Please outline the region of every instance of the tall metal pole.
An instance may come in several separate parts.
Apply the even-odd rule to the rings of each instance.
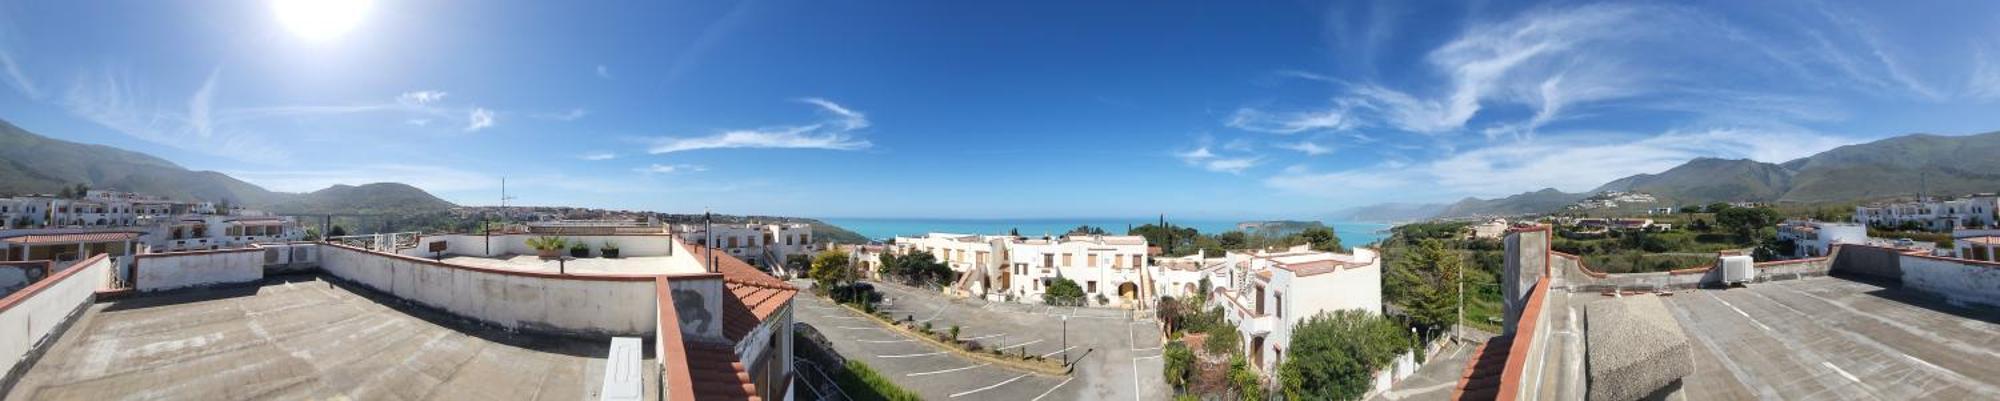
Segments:
[[[1061,318],[1062,326],[1063,356],[1063,364],[1068,366],[1067,352],[1069,348],[1067,345],[1067,324],[1068,316],[1066,315]]]

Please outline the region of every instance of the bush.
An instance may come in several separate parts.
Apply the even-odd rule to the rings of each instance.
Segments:
[[[1291,399],[1352,400],[1361,398],[1372,386],[1375,372],[1388,367],[1393,360],[1411,347],[1411,339],[1400,325],[1373,313],[1350,310],[1318,314],[1299,324],[1295,329],[1290,352],[1278,368],[1278,375],[1285,397]]]
[[[954,325],[949,328],[949,333],[953,341],[956,341],[960,334],[961,329],[958,325]]]
[[[1043,295],[1045,304],[1061,306],[1079,306],[1083,301],[1085,294],[1082,288],[1075,281],[1065,278],[1056,278],[1051,283]]]
[[[847,360],[846,365],[846,373],[838,375],[835,380],[841,388],[850,392],[858,400],[916,401],[923,400],[921,396],[897,385],[872,369],[865,364],[855,360]]]
[[[1204,350],[1211,355],[1240,355],[1241,335],[1232,328],[1222,327],[1220,329],[1209,332],[1207,341],[1204,345]]]
[[[1192,352],[1183,342],[1175,341],[1167,345],[1163,353],[1165,374],[1167,383],[1177,389],[1185,387],[1192,371],[1193,356]]]

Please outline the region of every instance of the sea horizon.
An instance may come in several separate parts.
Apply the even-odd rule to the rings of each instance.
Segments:
[[[1083,224],[1100,228],[1111,234],[1125,234],[1129,228],[1159,223],[1159,217],[1007,218],[861,218],[847,217],[843,218],[818,218],[818,220],[852,231],[872,240],[884,240],[898,236],[914,236],[929,233],[978,234],[998,235],[1017,230],[1024,236],[1058,236]],[[1370,244],[1382,238],[1391,224],[1366,222],[1294,219],[1248,219],[1185,218],[1166,220],[1170,224],[1179,227],[1190,227],[1205,235],[1235,230],[1238,223],[1256,221],[1317,221],[1333,228],[1344,245],[1351,246]]]

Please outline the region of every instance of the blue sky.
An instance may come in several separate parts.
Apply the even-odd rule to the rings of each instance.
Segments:
[[[1425,2],[1102,2],[772,1],[518,2],[374,1],[341,25],[338,12],[282,13],[278,2],[75,2],[0,3],[0,64],[8,90],[0,96],[0,117],[47,136],[145,151],[196,169],[218,170],[279,191],[308,191],[336,183],[407,182],[462,204],[496,204],[501,176],[522,204],[837,217],[1066,217],[1168,214],[1195,217],[1321,217],[1343,208],[1390,201],[1427,202],[1502,195],[1548,187],[1580,192],[1629,174],[1656,172],[1701,155],[1780,162],[1842,145],[1913,132],[1964,134],[2000,128],[2000,2],[1591,2],[1429,4]]]

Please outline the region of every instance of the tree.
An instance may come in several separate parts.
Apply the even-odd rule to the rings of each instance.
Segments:
[[[809,270],[812,262],[812,256],[801,254],[791,254],[786,256],[785,260],[783,264],[787,270],[793,272]]]
[[[73,187],[67,186],[62,186],[58,192],[58,197],[65,199],[70,199],[75,197]]]
[[[1705,207],[1705,211],[1709,213],[1720,213],[1725,210],[1732,208],[1732,206],[1727,203],[1723,202],[1718,202],[1709,204]]]
[[[1087,225],[1081,225],[1071,230],[1070,230],[1068,234],[1095,235],[1102,235],[1107,234],[1105,230],[1099,227],[1095,227]]]
[[[1229,379],[1242,401],[1265,401],[1266,397],[1261,377],[1257,372],[1250,369],[1244,357],[1240,354],[1234,356],[1231,360],[1229,370]]]
[[[1277,370],[1281,390],[1287,399],[1342,400],[1358,400],[1371,389],[1375,372],[1385,368],[1397,357],[1411,348],[1411,340],[1396,323],[1373,313],[1355,310],[1340,310],[1332,312],[1323,312],[1308,319],[1294,328],[1290,351]]]
[[[1459,299],[1457,281],[1464,263],[1456,252],[1445,247],[1443,240],[1427,239],[1420,243],[1404,257],[1395,259],[1391,264],[1389,292],[1391,300],[1401,305],[1409,316],[1419,324],[1428,327],[1445,327],[1455,321]]]
[[[343,227],[338,225],[335,225],[329,230],[328,237],[339,237],[348,235],[347,231]]]
[[[848,255],[845,253],[829,249],[818,253],[811,262],[809,276],[816,281],[818,285],[824,287],[835,288],[856,280]]]
[[[1018,229],[1019,228],[1010,228],[1009,235],[1012,236],[1016,237],[1020,237],[1020,233]]]
[[[1156,310],[1157,319],[1160,321],[1167,332],[1171,333],[1179,330],[1179,324],[1182,319],[1180,315],[1183,311],[1180,300],[1170,296],[1161,296],[1157,304]]]
[[[1168,384],[1176,388],[1184,388],[1188,382],[1192,373],[1193,365],[1193,353],[1185,344],[1179,341],[1175,341],[1168,344],[1163,352],[1164,366],[1164,373]]]
[[[1331,228],[1325,227],[1313,227],[1306,229],[1299,234],[1311,247],[1313,250],[1330,252],[1338,252],[1343,250],[1340,240],[1336,234]]]
[[[1244,249],[1249,242],[1247,234],[1240,231],[1231,231],[1217,235],[1216,240],[1222,249]]]
[[[1241,355],[1241,335],[1234,328],[1225,324],[1210,328],[1207,332],[1208,337],[1204,345],[1204,351],[1213,355]]]
[[[1758,229],[1774,225],[1783,219],[1783,215],[1776,211],[1768,208],[1730,208],[1716,214],[1716,223],[1738,235],[1739,239],[1746,242],[1755,239],[1754,235]]]
[[[1063,306],[1078,306],[1082,304],[1085,294],[1082,288],[1073,280],[1059,277],[1053,280],[1046,290],[1043,297],[1045,304]]]

